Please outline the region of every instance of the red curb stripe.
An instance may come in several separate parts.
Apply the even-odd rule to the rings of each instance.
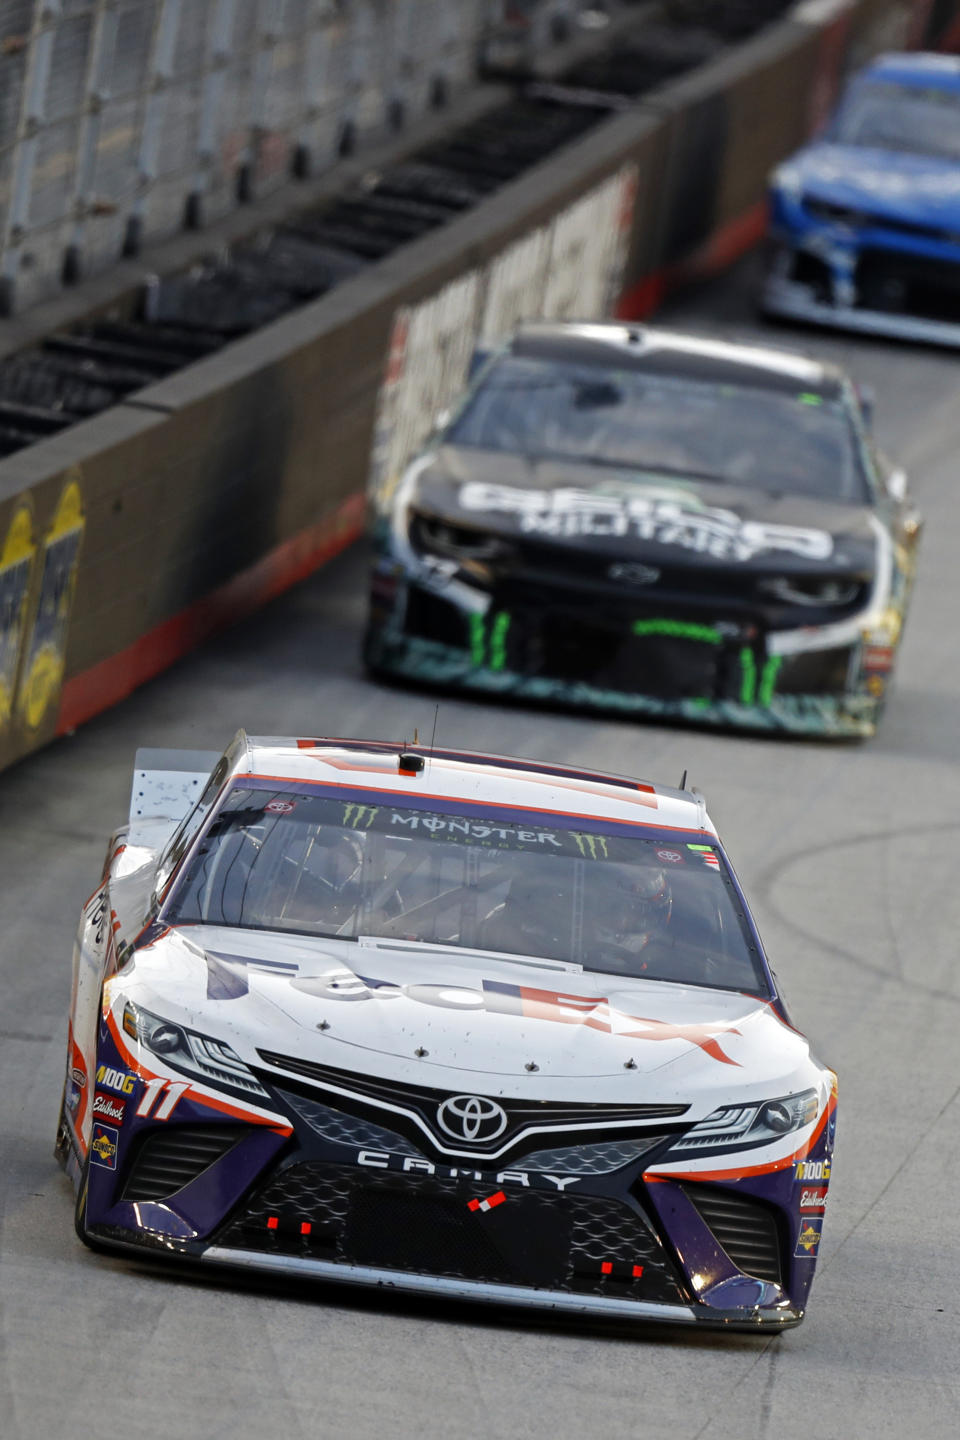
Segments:
[[[682,260],[664,267],[647,275],[622,296],[616,309],[616,318],[631,320],[646,319],[673,290],[693,281],[707,278],[725,269],[760,242],[765,232],[767,217],[767,202],[765,197],[736,218],[717,228],[699,248]]]

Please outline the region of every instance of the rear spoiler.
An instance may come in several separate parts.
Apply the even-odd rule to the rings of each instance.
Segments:
[[[218,752],[142,748],[137,750],[130,803],[128,843],[137,843],[136,831],[147,822],[163,821],[174,827],[185,817],[201,794],[212,771],[222,756]]]

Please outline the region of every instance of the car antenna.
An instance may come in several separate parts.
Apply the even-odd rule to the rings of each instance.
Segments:
[[[681,791],[686,791],[686,785],[688,772],[686,768],[682,774],[679,787]]]
[[[429,752],[431,760],[433,752],[437,729],[439,709],[439,702],[435,706],[435,713]]]

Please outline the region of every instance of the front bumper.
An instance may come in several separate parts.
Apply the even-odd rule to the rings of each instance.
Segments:
[[[111,1130],[112,1145],[91,1144],[83,1169],[76,1216],[78,1233],[93,1247],[175,1261],[373,1287],[382,1290],[553,1311],[577,1316],[755,1330],[781,1330],[801,1322],[816,1266],[833,1142],[826,1110],[803,1148],[754,1174],[758,1151],[751,1149],[745,1177],[730,1168],[723,1184],[705,1184],[697,1173],[664,1173],[656,1167],[673,1154],[679,1122],[630,1115],[624,1128],[600,1135],[565,1107],[565,1128],[522,1131],[510,1160],[486,1159],[482,1151],[451,1160],[425,1142],[408,1106],[433,1113],[439,1093],[399,1087],[386,1111],[377,1096],[345,1088],[341,1071],[334,1092],[320,1076],[308,1085],[264,1073],[283,1127],[244,1124],[189,1097],[178,1101],[176,1120],[139,1119],[142,1082],[134,1078],[128,1110],[112,1128],[98,1121],[93,1132]],[[118,1059],[105,1040],[99,1055]],[[103,1066],[115,1082],[120,1068]]]
[[[602,1296],[577,1296],[527,1287],[452,1280],[447,1278],[404,1274],[390,1270],[236,1251],[221,1247],[211,1247],[203,1257],[205,1261],[254,1271],[375,1287],[397,1293],[524,1308],[590,1318],[684,1324],[697,1323],[712,1328],[757,1331],[782,1330],[799,1324],[804,1314],[785,1305],[776,1313],[737,1310],[702,1313],[692,1306],[620,1300]]]
[[[372,671],[433,686],[593,710],[749,730],[812,736],[864,738],[876,733],[888,675],[865,672],[860,641],[818,649],[815,635],[808,649],[780,654],[770,642],[719,638],[714,624],[672,619],[605,627],[595,623],[588,604],[562,612],[499,609],[490,618],[472,614],[443,595],[392,577],[389,604],[376,577],[364,653]],[[555,637],[545,640],[547,626]]]
[[[866,334],[947,346],[960,345],[960,254],[947,259],[922,256],[893,249],[863,248],[852,242],[834,246],[781,232],[771,241],[760,303],[763,312],[771,316]]]
[[[439,1181],[419,1174],[387,1176],[351,1165],[300,1161],[297,1155],[268,1174],[210,1236],[190,1239],[159,1230],[164,1217],[155,1211],[140,1228],[101,1221],[86,1228],[85,1237],[100,1248],[271,1275],[370,1287],[393,1293],[524,1308],[588,1318],[701,1326],[751,1331],[787,1329],[801,1322],[814,1262],[793,1262],[803,1299],[798,1304],[780,1285],[741,1274],[717,1246],[715,1236],[696,1219],[667,1233],[648,1194],[641,1207],[634,1195],[645,1193],[632,1165],[574,1195],[521,1188],[504,1177],[501,1203],[486,1215],[472,1210],[467,1197],[488,1191],[496,1179]],[[713,1292],[697,1297],[672,1248],[678,1242],[708,1279]],[[674,1191],[673,1203],[685,1203],[681,1187],[653,1186]]]
[[[415,1296],[530,1310],[593,1320],[689,1325],[707,1329],[750,1332],[782,1331],[800,1325],[805,1313],[784,1302],[777,1310],[739,1309],[706,1311],[693,1305],[623,1300],[604,1296],[574,1295],[537,1288],[405,1273],[392,1269],[338,1263],[302,1257],[243,1250],[217,1245],[204,1248],[165,1244],[161,1249],[164,1257],[242,1272],[324,1283],[354,1285],[398,1296]],[[100,1248],[143,1255],[144,1244],[115,1235],[97,1235],[93,1237]],[[162,1247],[152,1246],[152,1253],[158,1254]]]

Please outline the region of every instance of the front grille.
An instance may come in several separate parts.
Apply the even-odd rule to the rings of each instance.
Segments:
[[[497,1099],[507,1117],[507,1129],[494,1139],[475,1142],[454,1139],[439,1128],[436,1113],[453,1092],[389,1081],[261,1049],[258,1057],[272,1070],[260,1072],[272,1085],[278,1083],[277,1068],[311,1081],[327,1093],[316,1097],[318,1103],[329,1100],[336,1110],[376,1122],[388,1118],[390,1129],[406,1136],[413,1144],[430,1147],[428,1137],[416,1122],[418,1116],[442,1150],[437,1153],[497,1158],[500,1164],[508,1151],[516,1153],[523,1143],[528,1149],[537,1145],[537,1131],[550,1126],[550,1142],[567,1145],[581,1137],[588,1142],[593,1136],[583,1128],[610,1125],[623,1126],[623,1138],[649,1139],[644,1133],[654,1122],[682,1117],[690,1109],[687,1105],[663,1104],[595,1105]],[[522,1143],[517,1137],[526,1130]]]
[[[408,592],[404,626],[406,634],[455,648],[466,649],[468,645],[467,621],[462,611],[449,601],[428,592],[416,585],[410,585]]]
[[[127,1202],[155,1201],[168,1198],[201,1175],[204,1171],[221,1158],[248,1133],[247,1127],[226,1125],[208,1126],[168,1125],[148,1133],[138,1146],[126,1175],[119,1198]]]
[[[929,319],[951,322],[960,321],[960,262],[950,262],[878,249],[865,248],[860,254],[856,277],[858,304],[864,308],[895,314],[907,314]]]
[[[815,299],[822,302],[830,302],[833,296],[832,273],[828,264],[820,258],[804,250],[796,250],[791,252],[789,264],[789,278],[797,283],[810,287],[813,291]]]
[[[429,1273],[476,1280],[498,1281],[504,1279],[504,1260],[461,1199],[410,1193],[370,1186],[359,1190],[353,1198],[343,1238],[344,1252],[356,1263],[420,1273]]]
[[[611,1173],[631,1163],[663,1142],[668,1137],[658,1134],[635,1141],[609,1142],[540,1150],[522,1154],[521,1158],[523,1170],[545,1173],[558,1172],[562,1174],[593,1175]]]
[[[326,1141],[357,1148],[369,1147],[409,1156],[417,1156],[422,1153],[398,1133],[373,1124],[363,1119],[339,1111],[296,1093],[283,1091],[283,1099],[313,1131]]]
[[[582,1293],[630,1295],[638,1299],[676,1303],[684,1300],[680,1278],[655,1233],[631,1206],[610,1198],[506,1189],[504,1200],[486,1212],[469,1208],[470,1199],[485,1199],[489,1183],[451,1180],[422,1175],[390,1177],[348,1167],[300,1163],[284,1167],[249,1202],[245,1212],[228,1224],[216,1243],[238,1248],[290,1253],[418,1274],[496,1283],[540,1286]],[[604,1263],[616,1268],[616,1274],[602,1273]]]
[[[540,618],[539,633],[542,672],[552,678],[570,681],[584,680],[620,692],[643,694],[666,700],[715,696],[720,678],[723,644],[685,636],[676,621],[673,632],[633,634],[630,623],[621,628],[595,623],[581,616],[562,612],[549,612]]]
[[[761,1202],[742,1194],[712,1186],[685,1185],[684,1191],[735,1266],[747,1275],[776,1284],[782,1284],[781,1249],[776,1216],[772,1210]]]
[[[776,693],[784,695],[829,695],[840,696],[847,692],[850,682],[851,647],[847,646],[825,650],[806,652],[784,658],[776,678]]]

